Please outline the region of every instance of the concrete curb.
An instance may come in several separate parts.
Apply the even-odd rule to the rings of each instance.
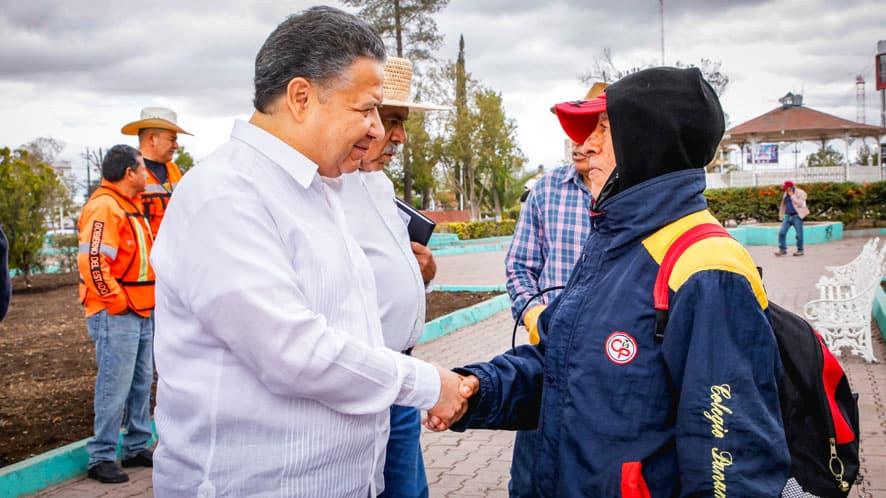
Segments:
[[[884,340],[886,340],[886,293],[881,285],[877,290],[873,305],[872,314],[877,323]],[[886,281],[885,277],[883,281]]]
[[[769,226],[750,225],[726,229],[740,243],[745,246],[778,246],[778,232],[781,226]],[[842,240],[844,235],[843,224],[839,222],[826,222],[828,223],[805,224],[803,228],[804,245],[813,245]],[[790,231],[786,241],[788,245],[793,245],[795,241],[795,235]]]
[[[447,292],[506,292],[506,286],[503,284],[498,284],[496,285],[435,285],[432,291]]]
[[[87,438],[47,452],[8,466],[0,468],[0,497],[7,498],[14,498],[36,492],[82,475],[86,474],[89,458],[86,448]],[[117,447],[117,458],[121,457],[122,434]],[[150,444],[156,443],[156,428],[152,425],[154,436]]]
[[[502,294],[491,299],[437,318],[425,324],[423,334],[417,344],[423,344],[447,335],[460,329],[486,319],[499,312],[510,308],[510,297],[506,294]]]

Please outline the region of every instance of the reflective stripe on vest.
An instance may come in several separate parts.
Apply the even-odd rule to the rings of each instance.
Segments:
[[[108,257],[112,261],[116,259],[117,253],[117,248],[115,248],[106,244],[102,243],[100,246],[100,252]],[[85,254],[89,254],[90,250],[90,243],[79,243],[79,253]]]
[[[139,274],[137,280],[139,282],[144,282],[148,281],[148,257],[146,243],[147,239],[144,232],[144,228],[139,220],[130,224],[134,229],[137,238],[139,250]],[[139,214],[135,216],[141,217]],[[130,215],[131,218],[134,215]]]

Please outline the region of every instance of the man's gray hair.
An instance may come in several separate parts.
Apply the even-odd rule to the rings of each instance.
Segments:
[[[269,36],[256,56],[254,81],[255,87],[254,107],[261,112],[267,112],[270,103],[285,92],[289,83],[293,78],[302,77],[322,87],[328,87],[343,75],[348,68],[361,56],[384,62],[386,57],[384,43],[376,32],[363,21],[353,15],[332,7],[318,6],[288,17]]]

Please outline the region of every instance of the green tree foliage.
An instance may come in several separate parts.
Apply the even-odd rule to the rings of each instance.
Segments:
[[[21,149],[27,152],[26,160],[33,164],[39,163],[51,166],[56,173],[59,181],[58,187],[51,192],[50,203],[50,208],[52,212],[50,219],[60,222],[75,210],[73,195],[76,189],[76,182],[72,173],[70,175],[70,162],[59,160],[58,156],[64,147],[63,143],[53,138],[47,137],[40,137],[26,144],[22,145]],[[59,224],[58,229],[65,228]]]
[[[879,152],[877,147],[872,147],[864,143],[858,150],[857,163],[861,165],[872,165],[876,166],[880,164]]]
[[[30,287],[30,275],[33,270],[41,265],[40,252],[47,230],[47,221],[52,212],[53,200],[63,186],[52,167],[45,163],[36,160],[27,150],[21,149],[13,151],[6,147],[0,149],[0,223],[10,242],[9,267],[20,270],[25,276],[26,284]]]
[[[404,57],[415,63],[433,60],[432,52],[441,46],[443,38],[432,15],[445,7],[450,0],[343,0],[344,5],[358,9],[357,14],[373,26],[388,43],[398,57]],[[421,190],[414,185],[414,171],[411,153],[405,153],[401,159],[404,201],[411,204],[413,189]],[[416,150],[413,146],[412,153]]]
[[[832,167],[841,165],[843,161],[843,155],[835,150],[829,145],[823,147],[816,152],[807,156],[807,167]]]
[[[186,151],[184,146],[180,146],[177,150],[175,155],[173,161],[179,168],[183,174],[185,173],[194,166],[194,160],[190,153]]]
[[[519,174],[526,159],[516,143],[516,125],[513,119],[506,117],[500,94],[490,89],[483,89],[476,94],[474,99],[476,108],[475,150],[477,175],[485,208],[493,210],[496,220],[501,220],[503,205],[513,204],[518,198],[512,197],[516,191],[517,180],[514,176]]]
[[[413,177],[413,189],[419,193],[421,201],[420,207],[428,210],[431,197],[436,184],[434,170],[439,158],[439,148],[435,144],[427,129],[427,113],[412,113],[405,124],[405,129],[409,139],[403,151],[403,162],[411,162]]]
[[[414,62],[429,61],[433,59],[432,52],[441,46],[443,35],[438,32],[437,24],[431,15],[440,11],[448,4],[450,0],[343,0],[344,5],[358,9],[357,14],[376,29],[383,38],[390,43],[393,53],[400,57],[404,57]]]
[[[455,111],[448,113],[444,127],[447,135],[441,146],[440,162],[444,169],[448,182],[464,201],[464,206],[471,211],[471,219],[479,220],[481,211],[492,212],[500,221],[504,209],[517,202],[519,195],[516,178],[526,160],[516,142],[516,123],[506,116],[500,94],[473,81],[465,66],[464,37],[459,42],[459,56],[456,63],[448,68],[448,76],[454,84]]]

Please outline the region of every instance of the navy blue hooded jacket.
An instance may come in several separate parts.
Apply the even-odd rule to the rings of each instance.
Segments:
[[[729,238],[707,238],[684,252],[669,279],[671,311],[663,343],[654,338],[653,286],[660,263],[671,243],[683,232],[701,223],[718,223],[705,208],[703,167],[713,156],[723,132],[723,116],[717,99],[698,71],[657,68],[627,77],[607,89],[607,105],[618,167],[594,208],[591,234],[566,288],[539,318],[543,341],[537,346],[523,346],[487,362],[455,370],[479,377],[481,387],[465,417],[452,428],[528,429],[539,427],[542,440],[532,477],[536,496],[565,497],[779,496],[786,481],[790,461],[780,416],[777,385],[780,364],[776,341],[768,319],[768,301],[752,259],[740,244]]]

